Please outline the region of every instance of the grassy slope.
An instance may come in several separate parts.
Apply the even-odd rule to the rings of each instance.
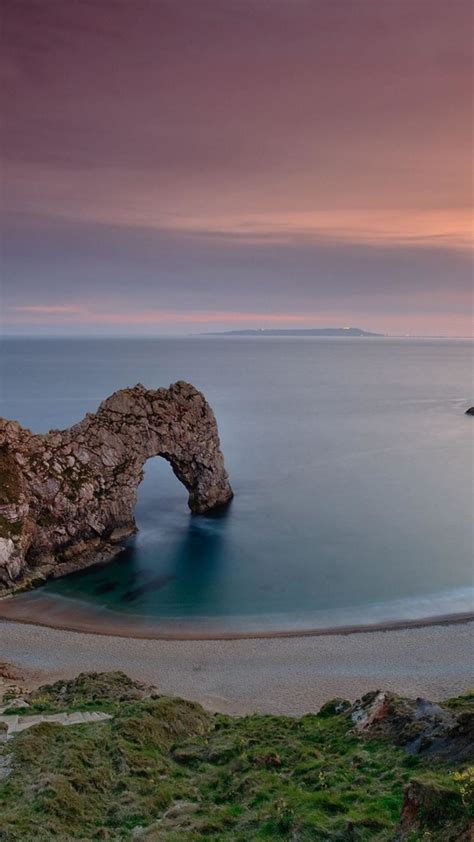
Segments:
[[[21,733],[2,747],[13,771],[0,786],[0,840],[15,840],[128,840],[136,826],[151,828],[144,838],[158,842],[218,840],[388,840],[393,839],[400,816],[404,785],[413,778],[432,782],[436,804],[424,827],[411,836],[410,840],[457,841],[468,820],[468,809],[462,802],[459,786],[445,766],[413,757],[384,740],[354,736],[349,719],[329,706],[319,714],[295,718],[257,715],[239,718],[208,714],[197,704],[159,696],[146,697],[123,675],[85,676],[67,684],[60,683],[36,692],[26,713],[65,710],[105,710],[113,714],[112,721],[68,727],[44,723]]]

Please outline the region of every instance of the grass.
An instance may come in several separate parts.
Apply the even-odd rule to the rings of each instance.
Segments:
[[[399,822],[405,785],[414,778],[428,789],[419,826],[407,839],[443,842],[458,840],[468,823],[472,788],[467,771],[411,756],[382,738],[370,739],[353,734],[350,718],[328,706],[320,713],[297,718],[257,715],[240,718],[208,714],[197,704],[151,694],[119,672],[101,675],[82,675],[72,682],[61,682],[32,693],[28,713],[95,709],[111,712],[114,718],[104,722],[67,727],[44,723],[22,732],[2,748],[14,770],[0,786],[0,839],[4,842],[42,842],[48,840],[130,840],[136,827],[149,828],[144,838],[161,842],[187,842],[269,840],[383,842],[393,839]]]

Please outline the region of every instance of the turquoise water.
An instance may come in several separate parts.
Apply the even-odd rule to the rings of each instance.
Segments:
[[[458,340],[274,338],[203,338],[134,340],[5,340],[2,349],[2,415],[14,418],[38,432],[75,423],[113,390],[140,382],[152,388],[185,378],[202,389],[215,411],[235,498],[229,509],[214,516],[191,516],[184,491],[163,459],[149,460],[140,490],[137,517],[140,531],[114,562],[49,583],[44,590],[59,600],[79,600],[106,619],[109,611],[195,626],[204,624],[248,628],[289,628],[423,616],[472,608],[472,437],[474,421],[463,414],[472,401],[472,342]]]

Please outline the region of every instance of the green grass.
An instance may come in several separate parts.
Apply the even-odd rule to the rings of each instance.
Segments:
[[[474,690],[470,690],[461,696],[453,698],[447,700],[442,704],[446,707],[458,713],[464,711],[470,712],[474,707]]]
[[[410,756],[384,739],[369,739],[353,734],[350,719],[327,706],[320,715],[312,714],[298,718],[257,715],[240,718],[208,714],[197,704],[149,694],[120,673],[85,676],[38,690],[29,699],[32,706],[27,712],[89,709],[110,711],[114,719],[99,723],[66,727],[44,723],[21,733],[3,746],[13,771],[0,786],[0,839],[4,842],[42,842],[48,840],[130,840],[135,826],[150,828],[147,839],[162,842],[187,842],[269,840],[385,841],[393,839],[400,817],[404,786],[414,778],[426,784],[430,793],[421,826],[409,839],[436,842],[456,841],[468,823],[469,808],[449,767]]]

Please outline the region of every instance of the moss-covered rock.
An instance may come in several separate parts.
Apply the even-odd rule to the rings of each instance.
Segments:
[[[7,446],[0,446],[0,505],[8,505],[17,503],[21,493],[21,486],[20,475],[18,467],[10,450]]]
[[[433,834],[447,842],[457,842],[464,831],[463,826],[459,824],[460,817],[466,813],[466,831],[469,826],[468,813],[471,812],[468,805],[463,803],[462,793],[453,780],[446,779],[442,782],[425,776],[411,780],[405,789],[400,822],[397,835],[400,840],[410,840],[418,838],[435,838]]]
[[[80,674],[73,680],[62,680],[50,685],[45,685],[31,692],[28,697],[29,704],[36,710],[47,710],[54,711],[91,706],[95,706],[99,703],[104,703],[110,706],[120,702],[140,700],[149,697],[156,691],[152,688],[132,680],[124,673],[120,671],[102,673],[93,672]]]

